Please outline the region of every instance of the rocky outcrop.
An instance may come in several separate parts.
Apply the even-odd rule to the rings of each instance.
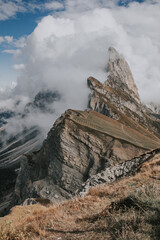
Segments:
[[[84,183],[83,182],[82,187],[74,194],[81,196],[81,197],[86,195],[91,187],[101,184],[108,184],[116,181],[123,177],[128,176],[134,175],[140,168],[144,162],[148,161],[152,158],[157,154],[160,153],[160,149],[159,148],[143,154],[139,156],[120,164],[113,167],[107,168],[103,171],[102,172],[95,175],[90,178]]]
[[[122,89],[126,92],[139,103],[140,103],[140,97],[139,99],[138,89],[136,85],[135,84],[130,68],[128,64],[124,58],[112,47],[110,47],[108,51],[109,51],[109,55],[108,70],[109,75],[107,81],[103,84],[106,86],[110,86],[111,88],[115,88],[116,86],[116,90]]]
[[[40,198],[27,198],[23,203],[22,205],[25,206],[29,205],[40,204],[46,206],[50,205],[51,203],[52,202],[48,199]]]
[[[150,104],[149,102],[146,106],[148,111],[149,109],[150,111],[151,112],[155,114],[158,114],[159,116],[160,112],[160,105],[158,104],[156,104],[152,102]]]
[[[119,121],[130,127],[139,128],[143,127],[145,129],[151,132],[160,137],[160,121],[150,115],[146,107],[141,104],[138,93],[132,74],[128,65],[124,58],[121,57],[114,48],[110,48],[109,53],[110,55],[108,65],[108,77],[107,81],[103,84],[96,79],[92,77],[88,77],[88,85],[92,92],[90,96],[89,104],[89,108],[101,113],[109,117]]]
[[[152,102],[150,104],[149,102],[146,106],[145,104],[144,106],[146,110],[147,114],[153,118],[160,120],[160,105],[158,104],[156,104]]]
[[[81,187],[82,183],[92,176],[107,168],[123,162],[156,147],[160,146],[160,142],[143,135],[134,130],[130,129],[114,120],[93,111],[79,111],[67,110],[55,123],[53,127],[48,134],[48,136],[39,152],[27,156],[22,163],[16,186],[16,195],[18,203],[22,203],[26,198],[35,198],[39,197],[43,198],[47,198],[54,202],[58,202],[71,197],[77,189]]]

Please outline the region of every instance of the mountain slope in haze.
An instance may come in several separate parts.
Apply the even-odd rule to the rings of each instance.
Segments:
[[[29,103],[25,106],[24,111],[16,113],[12,111],[7,110],[0,113],[0,122],[2,126],[0,130],[0,217],[8,212],[9,208],[13,206],[14,196],[14,191],[17,175],[20,167],[20,163],[24,156],[24,154],[30,154],[35,151],[39,150],[42,144],[43,140],[43,136],[42,131],[39,126],[35,126],[28,128],[30,127],[24,125],[24,129],[18,131],[15,135],[8,133],[8,126],[7,124],[8,118],[10,122],[15,121],[14,117],[18,116],[18,118],[20,121],[24,119],[24,123],[28,115],[32,114],[32,112],[42,112],[46,114],[53,112],[53,107],[50,106],[60,99],[60,94],[55,91],[48,90],[42,91],[37,94],[34,99],[32,103]]]
[[[28,103],[25,107],[25,110],[24,110],[26,114],[31,112],[34,111],[40,111],[45,113],[49,113],[49,112],[53,113],[54,111],[52,104],[60,100],[61,99],[61,95],[56,91],[47,90],[43,90],[43,91],[38,92],[35,97],[33,102]]]
[[[20,166],[20,162],[22,159],[23,155],[27,153],[31,153],[39,149],[42,143],[42,139],[38,136],[41,136],[40,132],[36,127],[32,127],[34,128],[24,130],[24,131],[19,134],[8,140],[8,144],[5,144],[2,148],[1,146],[0,155],[0,215],[3,215],[8,212],[8,210],[13,204],[13,200],[14,196],[13,195],[17,176]]]
[[[0,127],[1,127],[5,124],[7,123],[7,119],[9,119],[13,117],[14,116],[14,112],[10,110],[5,110],[1,109],[0,112]]]

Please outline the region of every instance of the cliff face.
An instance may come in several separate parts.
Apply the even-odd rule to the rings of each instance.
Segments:
[[[81,187],[82,183],[96,174],[99,173],[109,167],[112,167],[117,164],[120,164],[151,149],[158,148],[160,144],[156,137],[151,134],[151,137],[143,135],[135,130],[127,127],[120,123],[94,111],[79,111],[67,110],[55,123],[43,145],[42,149],[37,153],[30,155],[23,161],[20,173],[17,179],[16,190],[17,199],[19,203],[23,202],[26,198],[31,198],[36,197],[47,198],[54,202],[60,201],[64,199],[69,198],[73,195],[75,191]]]
[[[139,99],[138,89],[135,83],[129,66],[125,59],[112,47],[110,47],[108,51],[109,51],[109,60],[107,69],[109,74],[108,79],[104,84],[106,86],[111,86],[109,87],[116,89],[114,90],[118,90],[122,89],[125,92],[127,93],[139,103],[140,103],[140,97]]]
[[[148,109],[142,105],[139,96],[138,91],[136,86],[129,66],[123,57],[122,58],[114,48],[109,48],[109,56],[110,54],[108,65],[108,78],[104,84],[100,83],[96,78],[90,77],[88,79],[88,85],[92,92],[90,96],[89,107],[94,110],[119,121],[123,123],[128,126],[136,128],[142,127],[153,133],[160,138],[160,121],[156,119],[150,114]]]

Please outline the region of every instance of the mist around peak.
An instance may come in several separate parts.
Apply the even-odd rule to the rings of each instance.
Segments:
[[[15,64],[19,63],[23,67],[17,68],[20,72],[16,86],[8,92],[5,100],[0,103],[2,109],[5,107],[10,110],[11,109],[18,114],[23,112],[27,104],[34,101],[35,96],[42,91],[50,90],[54,92],[58,92],[61,98],[49,106],[54,111],[44,114],[40,111],[29,113],[25,119],[13,118],[8,124],[12,131],[25,123],[29,128],[32,125],[36,125],[43,129],[46,135],[49,130],[56,119],[68,108],[77,109],[83,109],[87,108],[89,91],[87,87],[87,78],[91,75],[103,82],[107,79],[106,69],[108,60],[108,47],[113,46],[116,50],[122,54],[129,64],[142,101],[159,103],[159,98],[160,83],[159,79],[160,73],[160,50],[158,28],[160,3],[152,4],[152,1],[146,1],[143,3],[129,3],[127,7],[117,7],[117,1],[93,1],[79,1],[67,0],[65,3],[65,10],[46,16],[39,21],[37,27],[27,38],[26,44],[21,50],[19,55],[15,57]]]

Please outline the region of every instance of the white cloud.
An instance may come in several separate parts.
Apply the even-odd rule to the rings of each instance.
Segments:
[[[4,21],[14,17],[16,17],[17,13],[23,13],[30,12],[35,13],[37,9],[38,10],[42,12],[49,11],[56,11],[63,10],[64,8],[64,4],[58,1],[49,1],[49,0],[44,3],[40,0],[24,1],[26,0],[0,0],[0,21]]]
[[[12,81],[11,84],[11,88],[14,89],[17,85],[18,84],[14,81]]]
[[[13,54],[15,56],[19,56],[21,54],[21,50],[19,49],[7,49],[3,50],[4,53]]]
[[[116,4],[120,1],[118,0],[87,0],[88,1],[84,0],[65,0],[65,4],[67,11],[67,12],[71,13],[75,13],[75,11],[77,15],[78,11],[80,13],[85,12],[83,11],[94,10],[96,8],[101,8],[105,7],[112,8],[116,6]]]
[[[25,67],[25,65],[23,64],[17,64],[13,65],[13,67],[14,69],[19,71],[20,70],[24,69]]]
[[[44,4],[46,5],[44,5],[47,10],[60,10],[64,9],[64,5],[61,3],[57,1],[54,1],[50,2]]]
[[[29,116],[28,123],[31,119],[35,123],[45,127],[47,132],[51,126],[50,124],[63,112],[68,108],[83,109],[87,107],[88,97],[89,92],[86,82],[87,77],[92,75],[102,81],[106,81],[106,69],[108,57],[107,52],[108,47],[112,46],[125,56],[131,67],[143,101],[151,101],[160,102],[160,78],[160,37],[159,33],[160,11],[160,3],[155,4],[150,0],[145,1],[143,4],[135,3],[130,3],[127,8],[116,6],[117,1],[79,0],[65,0],[65,11],[63,11],[51,16],[47,16],[40,21],[33,33],[29,36],[25,46],[22,50],[22,54],[19,60],[25,67],[18,78],[18,82],[13,95],[25,96],[33,99],[37,92],[44,89],[56,90],[60,92],[62,96],[62,100],[52,105],[56,112],[51,116],[45,115],[41,123],[39,124],[39,119],[33,116]]]
[[[23,36],[18,39],[14,39],[13,46],[15,46],[17,48],[21,48],[25,47],[26,43],[26,39],[27,41],[26,37]]]
[[[21,1],[11,0],[13,1],[0,0],[0,20],[6,20],[11,17],[15,16],[17,12],[25,12],[26,10],[23,2]]]
[[[6,43],[11,43],[13,40],[13,36],[5,36],[4,39],[4,41],[8,42]]]
[[[21,53],[21,48],[24,48],[26,44],[26,40],[27,38],[23,36],[18,39],[14,39],[13,36],[0,36],[0,45],[1,43],[3,50],[1,51],[5,53],[12,54],[16,59]]]
[[[0,36],[0,44],[3,43],[7,43],[8,44],[12,43],[13,39],[13,36]]]

